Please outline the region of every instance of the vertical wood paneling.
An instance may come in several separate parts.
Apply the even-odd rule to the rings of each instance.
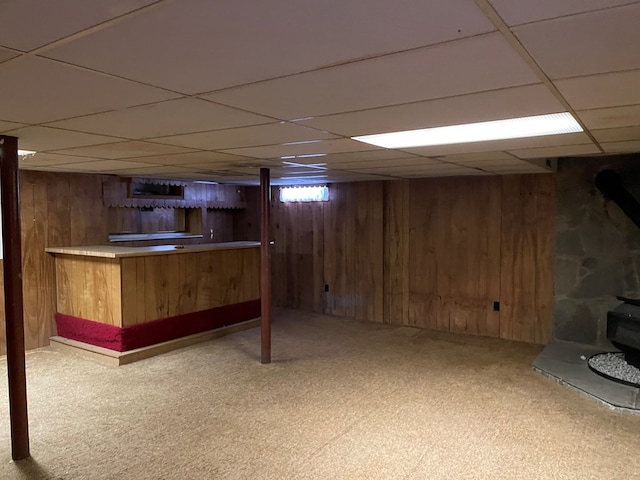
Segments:
[[[502,303],[500,337],[535,343],[546,343],[551,336],[551,314],[553,298],[553,282],[552,261],[554,238],[555,192],[552,176],[515,175],[502,178],[502,238],[501,291]]]
[[[323,289],[325,281],[323,274],[324,262],[324,228],[325,202],[313,203],[290,203],[284,204],[278,201],[272,201],[272,223],[275,243],[272,253],[272,292],[273,304],[302,310],[323,312]]]
[[[120,266],[119,260],[115,259],[84,257],[69,255],[57,255],[55,258],[57,282],[60,287],[57,291],[57,310],[61,313],[89,319],[108,324],[118,326],[122,326]]]
[[[330,185],[331,202],[310,206],[276,204],[274,210],[276,246],[274,258],[274,297],[279,305],[362,319],[540,343],[546,342],[551,332],[553,231],[555,205],[553,179],[551,175],[523,175],[517,176],[457,177]],[[310,289],[320,277],[329,287],[323,308],[318,308]],[[306,261],[303,253],[320,245],[312,262]],[[318,232],[315,212],[323,213],[322,233]],[[500,302],[501,311],[494,311],[493,301]]]
[[[356,319],[382,322],[384,318],[383,308],[384,246],[383,210],[384,194],[383,182],[360,182],[355,185],[353,203],[355,210],[355,219],[352,240],[357,247],[354,251],[354,273],[353,294]]]
[[[383,261],[384,277],[383,281],[384,303],[384,322],[403,325],[407,325],[409,321],[409,212],[410,205],[409,198],[409,180],[399,180],[384,183],[384,213],[383,226],[384,230],[383,253]]]
[[[356,210],[354,184],[333,184],[330,188],[330,201],[325,205],[324,226],[324,274],[325,282],[329,287],[329,291],[325,295],[324,313],[355,318],[355,251],[357,243],[364,235],[356,237],[355,226],[355,216]]]
[[[436,329],[448,329],[448,317],[445,317],[447,324],[442,326],[443,320],[441,313],[441,299],[438,295],[439,247],[445,240],[443,236],[448,232],[438,228],[439,216],[441,212],[438,201],[440,190],[439,182],[432,180],[413,180],[407,184],[409,195],[408,227],[409,233],[407,261],[409,308],[407,325]]]
[[[56,309],[54,257],[44,252],[45,247],[107,244],[112,225],[122,225],[122,229],[133,228],[133,224],[145,223],[147,229],[170,229],[184,221],[184,215],[179,210],[157,209],[162,212],[162,219],[150,218],[155,212],[140,212],[134,209],[105,208],[103,201],[102,183],[111,178],[107,176],[28,171],[20,171],[21,211],[22,229],[25,344],[28,349],[48,345],[50,336],[55,333],[54,316]],[[215,236],[213,241],[226,241],[233,240],[234,219],[239,210],[213,210],[207,214],[208,228],[214,228]],[[222,186],[211,194],[213,200],[244,201],[243,189],[233,186]],[[138,283],[144,291],[144,269],[136,268],[136,275],[139,279]],[[137,305],[135,318],[143,318],[144,305]],[[211,242],[210,236],[205,235],[203,239],[192,240],[184,243]],[[119,280],[105,275],[104,281],[112,285]],[[4,337],[0,337],[0,355],[5,353]],[[136,218],[142,214],[149,215],[146,219]],[[134,215],[134,218],[124,219],[128,215]],[[127,316],[135,315],[128,311]]]
[[[47,174],[35,174],[30,181],[21,181],[20,203],[21,207],[22,239],[23,287],[25,338],[25,348],[30,349],[47,344],[52,331],[52,310],[55,300],[55,286],[52,281],[54,277],[54,260],[44,252],[44,247],[48,240],[47,236],[49,229],[49,204],[47,194],[47,184],[43,180]],[[42,282],[42,279],[50,280]]]

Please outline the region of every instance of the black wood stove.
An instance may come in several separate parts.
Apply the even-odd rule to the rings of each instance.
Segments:
[[[612,342],[615,347],[624,352],[626,362],[640,369],[640,300],[627,298],[618,296],[617,299],[623,302],[612,310],[607,313],[607,338]]]

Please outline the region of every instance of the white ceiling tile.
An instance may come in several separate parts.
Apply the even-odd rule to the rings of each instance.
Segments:
[[[99,172],[110,172],[116,170],[145,167],[145,164],[135,162],[116,160],[99,160],[97,161],[86,161],[68,164],[64,166],[69,168],[72,164],[74,171]]]
[[[33,155],[23,156],[19,157],[19,164],[20,168],[34,167],[42,167],[62,165],[66,164],[84,162],[91,162],[95,161],[95,158],[70,156],[51,153],[43,153],[39,152]]]
[[[575,156],[592,154],[596,155],[601,153],[599,149],[593,144],[582,144],[580,145],[571,145],[551,147],[545,147],[515,150],[511,150],[508,152],[519,158],[525,159],[546,158],[569,156]]]
[[[577,112],[579,117],[588,129],[600,129],[621,127],[634,126],[640,126],[640,105],[633,105],[629,106],[608,108],[581,111]]]
[[[539,83],[537,77],[500,34],[493,33],[425,48],[287,77],[222,91],[203,96],[211,100],[287,120],[425,100],[528,84]]]
[[[182,98],[120,110],[54,122],[48,125],[87,132],[101,133],[128,138],[145,138],[240,126],[272,122],[272,119],[232,108],[193,98]]]
[[[363,165],[359,168],[354,168],[348,170],[358,172],[376,173],[391,175],[395,175],[407,173],[426,172],[436,172],[440,173],[443,172],[462,171],[466,169],[464,167],[441,162],[427,164],[406,166],[393,166],[395,165],[376,167],[371,167]]]
[[[554,82],[561,93],[575,110],[595,109],[599,108],[640,104],[640,70],[622,72],[559,80]]]
[[[116,171],[117,174],[125,176],[146,176],[151,175],[156,176],[160,175],[164,176],[169,175],[176,175],[175,179],[179,179],[179,174],[185,174],[192,173],[193,169],[182,167],[174,166],[143,164],[143,166],[132,168],[123,168]]]
[[[69,117],[94,113],[173,98],[178,95],[158,89],[84,70],[45,59],[28,56],[24,56],[0,64],[0,102],[3,120],[27,123],[41,123]]]
[[[529,148],[569,145],[588,144],[592,143],[588,136],[583,133],[575,133],[571,134],[557,135],[534,137],[517,139],[446,145],[439,146],[419,147],[408,149],[403,149],[403,151],[432,157],[435,156],[485,152],[502,151]]]
[[[308,143],[297,143],[255,147],[241,148],[222,150],[226,153],[261,158],[271,158],[294,157],[296,158],[282,158],[289,160],[299,162],[297,161],[311,158],[313,163],[321,162],[323,154],[350,152],[355,152],[365,150],[381,150],[374,146],[348,139],[338,139],[336,140],[324,140],[312,141]],[[303,159],[298,157],[303,155]]]
[[[14,58],[20,54],[21,53],[6,48],[0,47],[0,63],[4,62],[10,59]]]
[[[300,123],[336,133],[349,136],[406,130],[484,121],[560,112],[566,109],[544,85],[540,84],[491,91],[414,103],[348,113],[311,118]]]
[[[630,141],[635,141],[640,140],[640,126],[635,126],[631,127],[628,127],[598,130],[592,130],[591,132],[598,142],[607,142]]]
[[[44,167],[30,165],[26,165],[24,166],[20,166],[20,170],[34,171],[53,172],[63,173],[66,171],[62,168],[60,168],[56,166],[42,166]]]
[[[114,143],[107,145],[103,145],[73,148],[65,149],[57,151],[56,153],[91,157],[105,159],[112,159],[133,158],[157,155],[163,155],[189,152],[191,150],[185,148],[138,141],[125,141],[127,142]]]
[[[439,161],[424,157],[412,157],[408,158],[399,158],[380,160],[359,161],[353,162],[344,162],[336,161],[326,164],[333,169],[351,169],[372,168],[392,166],[397,167],[426,165],[431,164],[441,164]]]
[[[377,161],[398,158],[415,158],[417,159],[424,158],[407,153],[394,150],[382,149],[377,150],[359,151],[330,154],[317,158],[296,158],[294,162],[308,164],[323,163],[330,164],[346,162]]]
[[[523,45],[550,78],[555,79],[640,68],[640,55],[638,27],[640,23],[640,3],[632,5],[573,16],[560,18],[513,28],[514,32]]]
[[[2,15],[3,27],[0,31],[0,44],[25,51],[29,51],[36,48],[108,20],[122,15],[154,2],[156,0],[95,0],[89,2],[85,0],[57,0],[53,2],[48,0],[21,0],[17,1],[2,2]]]
[[[52,57],[144,82],[191,94],[243,84],[392,52],[446,41],[492,31],[494,27],[473,2],[465,0],[450,0],[446,2],[425,2],[421,0],[404,0],[400,9],[396,4],[384,0],[358,1],[328,0],[321,2],[300,2],[296,0],[250,1],[219,0],[214,3],[208,0],[182,0],[168,3],[145,14],[137,16],[48,52]]]
[[[299,141],[337,138],[336,136],[322,131],[296,124],[283,122],[269,124],[196,133],[183,135],[155,138],[151,140],[163,143],[207,150],[224,149],[268,145]]]
[[[551,18],[572,15],[579,13],[613,7],[628,4],[637,3],[637,0],[536,0],[533,2],[530,0],[489,0],[498,13],[505,22],[511,26],[534,22]]]
[[[168,155],[153,155],[140,160],[140,161],[157,164],[168,165],[184,166],[201,163],[209,163],[214,164],[240,162],[249,161],[253,159],[246,157],[233,155],[217,152],[198,151],[198,152],[179,153]]]
[[[635,153],[640,152],[640,140],[630,140],[632,141],[612,142],[606,142],[600,144],[607,153]]]
[[[402,178],[420,178],[435,177],[458,176],[468,176],[487,175],[488,173],[479,169],[467,168],[459,168],[457,169],[448,169],[436,170],[420,172],[407,172],[395,176]]]
[[[517,167],[522,166],[525,162],[514,157],[510,156],[509,158],[504,159],[484,160],[480,160],[473,162],[465,163],[461,162],[457,165],[468,167],[485,169],[495,167]]]
[[[489,161],[512,161],[516,159],[513,156],[503,151],[488,151],[486,152],[478,152],[440,156],[437,159],[447,162],[460,164]]]
[[[110,137],[45,127],[37,126],[28,126],[10,132],[12,136],[18,137],[19,148],[28,150],[41,151],[56,150],[89,145],[99,145],[121,141],[121,139]]]
[[[502,167],[500,166],[496,167],[486,168],[486,170],[496,174],[505,175],[514,174],[537,173],[552,173],[551,171],[533,164],[526,164],[526,163],[521,166],[513,167]]]
[[[0,134],[4,134],[13,130],[26,126],[25,124],[12,122],[7,122],[0,120]]]

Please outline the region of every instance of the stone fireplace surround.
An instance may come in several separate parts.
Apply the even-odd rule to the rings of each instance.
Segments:
[[[599,401],[611,408],[631,413],[640,413],[640,389],[612,382],[590,371],[586,361],[589,356],[599,352],[616,350],[606,338],[607,312],[619,304],[616,295],[640,299],[640,230],[615,203],[606,199],[594,185],[595,176],[603,169],[612,169],[620,175],[629,191],[636,199],[640,199],[640,154],[599,157],[582,157],[558,159],[555,177],[557,202],[554,277],[553,339],[534,363],[534,369]]]

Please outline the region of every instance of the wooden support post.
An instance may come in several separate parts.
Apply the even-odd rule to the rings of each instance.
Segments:
[[[270,170],[267,168],[260,168],[261,219],[261,262],[260,286],[261,298],[261,363],[266,364],[271,363],[271,254],[269,241],[270,221]]]
[[[30,457],[26,387],[22,277],[21,244],[21,231],[19,195],[18,142],[16,137],[0,136],[0,182],[2,217],[2,231],[4,266],[4,283],[7,356],[12,457],[15,461]]]

